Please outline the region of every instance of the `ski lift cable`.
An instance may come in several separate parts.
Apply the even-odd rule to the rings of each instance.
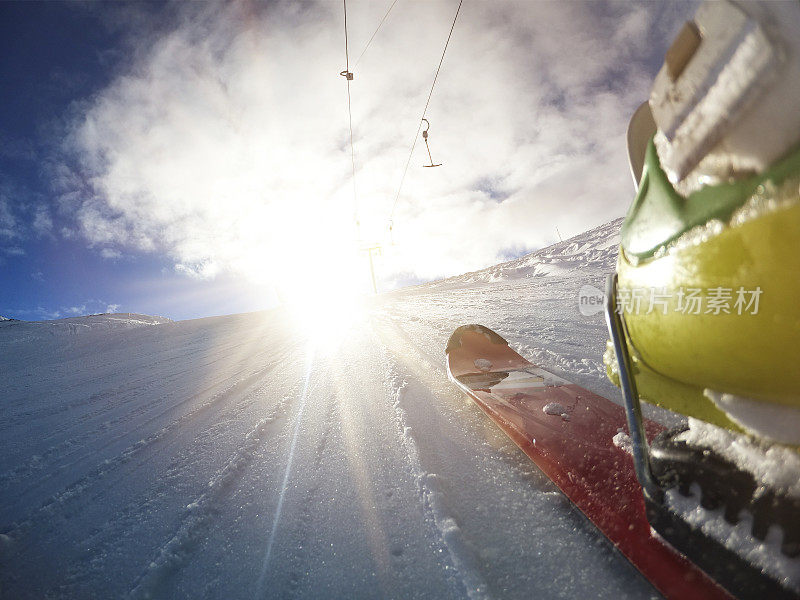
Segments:
[[[391,4],[386,12],[364,48],[354,64],[354,68],[358,65],[367,50],[386,19],[398,0],[393,0]]]
[[[389,219],[389,228],[391,232],[395,211],[414,151],[426,114],[439,74],[452,35],[463,1],[464,0],[460,0],[458,7],[445,44],[435,75],[424,109],[415,134],[411,148],[392,207]]]
[[[354,151],[351,103],[350,83],[353,79],[353,74],[349,68],[349,49],[347,23],[347,17],[346,0],[343,0],[344,20],[345,49],[346,57],[346,69],[339,74],[346,78],[347,88],[348,112],[351,155],[354,213],[357,238],[360,234],[359,209],[356,188],[356,175]]]

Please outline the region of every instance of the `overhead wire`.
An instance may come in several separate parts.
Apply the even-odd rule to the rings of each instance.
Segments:
[[[346,0],[343,0],[344,26],[346,69],[339,74],[346,78],[347,90],[348,112],[352,171],[354,219],[356,230],[356,241],[361,242],[359,210],[356,181],[355,154],[354,150],[352,116],[352,104],[350,88],[350,82],[354,77],[349,65],[349,38],[347,24],[347,13]],[[398,0],[393,0],[391,4],[354,64],[354,68],[364,55],[391,11]],[[380,246],[374,246],[361,249],[368,251],[373,289],[373,293],[377,293],[377,287],[373,262],[373,253],[380,250]]]
[[[445,56],[463,1],[464,0],[460,0],[436,71],[431,88],[426,101],[425,106],[416,131],[411,148],[391,210],[389,220],[389,227],[391,231],[395,210],[397,205],[413,154],[427,111]]]
[[[398,0],[393,0],[391,4],[368,41],[366,45],[357,59],[354,64],[354,68],[356,67],[367,50],[383,24],[386,19]]]
[[[346,70],[340,74],[346,77],[347,89],[347,94],[351,158],[353,191],[354,217],[356,228],[356,235],[360,239],[360,230],[359,209],[356,184],[356,173],[354,153],[352,118],[350,84],[353,76],[349,68],[349,48],[347,24],[347,15],[346,0],[343,0],[344,20],[345,49],[346,55]]]

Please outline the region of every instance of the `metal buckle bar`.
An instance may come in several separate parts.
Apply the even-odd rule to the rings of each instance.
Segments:
[[[661,502],[664,493],[653,475],[650,463],[649,448],[644,428],[640,401],[632,371],[632,363],[627,344],[623,317],[617,309],[617,274],[608,275],[606,284],[605,315],[609,332],[614,348],[619,369],[620,381],[629,432],[631,437],[635,472],[645,496],[652,501]]]

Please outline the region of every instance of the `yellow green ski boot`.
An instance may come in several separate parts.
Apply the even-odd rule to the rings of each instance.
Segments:
[[[734,594],[743,597],[800,597],[800,290],[800,2],[735,2],[705,2],[677,36],[654,83],[650,98],[634,115],[628,133],[629,155],[637,193],[622,226],[618,265],[607,294],[607,315],[611,336],[604,358],[610,380],[623,388],[633,441],[637,473],[645,491],[648,515],[655,529]],[[648,444],[641,426],[640,399],[689,417],[689,426],[666,432]]]

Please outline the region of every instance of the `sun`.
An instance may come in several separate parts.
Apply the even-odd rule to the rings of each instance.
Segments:
[[[338,344],[365,316],[369,286],[369,268],[366,257],[360,253],[355,245],[340,244],[339,246],[330,245],[321,252],[316,252],[311,256],[296,256],[281,272],[277,286],[280,302],[296,329],[317,345],[329,348]]]
[[[344,342],[365,318],[367,301],[366,295],[337,281],[336,285],[306,286],[305,281],[303,285],[281,292],[282,308],[297,332],[319,349],[334,349]]]
[[[364,248],[354,214],[342,209],[336,197],[327,202],[316,202],[306,198],[265,205],[239,224],[241,244],[237,266],[254,284],[254,293],[268,289],[270,296],[276,296],[281,308],[291,321],[291,325],[308,338],[331,341],[342,335],[363,317],[366,298],[373,294],[369,257]]]
[[[365,308],[365,299],[364,295],[331,293],[321,302],[319,298],[313,299],[305,298],[288,302],[285,307],[286,313],[291,320],[295,329],[318,349],[329,350],[334,349],[341,345],[363,321],[366,315]]]

